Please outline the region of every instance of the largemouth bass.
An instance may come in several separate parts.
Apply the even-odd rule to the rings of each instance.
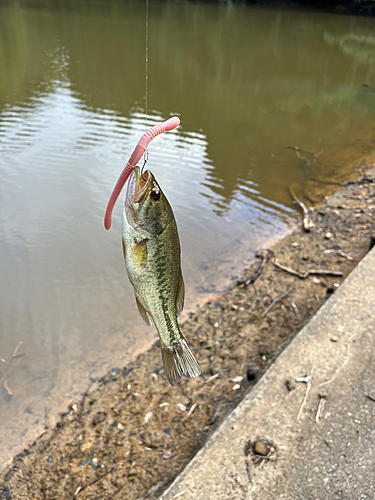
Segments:
[[[200,374],[200,368],[180,330],[177,319],[183,308],[184,300],[184,284],[180,263],[180,246],[176,222],[170,204],[150,171],[146,171],[141,175],[139,167],[135,167],[129,181],[123,214],[123,248],[128,277],[134,288],[136,301],[141,317],[148,326],[152,320],[159,334],[165,374],[171,385],[177,384],[182,376],[195,377]]]

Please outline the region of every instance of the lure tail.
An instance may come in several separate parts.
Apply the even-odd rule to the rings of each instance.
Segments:
[[[166,346],[162,341],[161,346],[165,375],[172,386],[177,384],[180,380],[182,375],[193,378],[199,376],[201,372],[200,368],[185,339],[181,335],[180,343],[171,347]]]

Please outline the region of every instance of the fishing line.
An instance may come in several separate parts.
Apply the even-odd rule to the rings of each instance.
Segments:
[[[148,61],[149,39],[149,0],[146,0],[146,38],[145,71],[145,99],[146,121],[146,131],[148,128]]]
[[[149,0],[146,0],[146,31],[145,35],[146,41],[145,46],[146,44],[145,53],[145,100],[146,122],[146,132],[148,128],[148,62],[149,40]],[[146,164],[148,160],[149,155],[148,146],[147,146],[143,156],[144,160],[144,164],[142,165],[141,175],[143,179],[143,171]]]
[[[149,38],[149,0],[146,0],[146,46],[145,63],[146,82],[145,89],[146,93],[145,98],[146,126],[146,132],[142,135],[128,161],[120,175],[112,192],[109,200],[107,206],[104,219],[104,227],[108,230],[111,228],[113,208],[126,182],[137,164],[143,156],[144,162],[141,172],[143,180],[143,171],[148,159],[148,145],[150,141],[160,134],[166,131],[172,130],[180,125],[180,119],[176,116],[171,117],[162,123],[157,123],[148,130],[148,60]]]

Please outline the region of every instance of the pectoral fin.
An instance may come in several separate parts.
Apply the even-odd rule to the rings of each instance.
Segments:
[[[184,304],[185,289],[184,284],[182,273],[180,273],[179,287],[178,290],[176,301],[176,311],[178,317],[182,311]]]
[[[151,317],[149,313],[143,306],[136,295],[135,295],[137,306],[140,314],[144,322],[147,326],[151,326]]]
[[[139,242],[134,242],[134,243],[131,250],[131,259],[137,264],[142,267],[146,266],[147,262],[147,240],[143,240],[142,242],[138,243]]]
[[[126,246],[124,238],[122,238],[122,245],[124,258],[126,261]]]

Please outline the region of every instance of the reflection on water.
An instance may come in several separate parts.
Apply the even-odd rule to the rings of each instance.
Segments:
[[[0,5],[0,270],[0,356],[8,360],[20,339],[25,356],[7,379],[12,396],[0,386],[0,466],[30,441],[94,380],[109,369],[124,365],[155,339],[155,330],[144,328],[134,304],[133,291],[126,277],[120,245],[121,203],[116,206],[112,231],[103,230],[103,216],[108,197],[124,164],[145,128],[144,101],[144,5],[140,2],[33,2],[16,6]],[[184,275],[187,287],[186,312],[232,281],[260,247],[289,230],[299,217],[290,203],[288,188],[292,183],[307,199],[318,200],[332,181],[338,182],[354,173],[354,162],[371,154],[375,112],[373,20],[276,10],[152,1],[150,7],[149,126],[176,113],[181,116],[182,127],[157,138],[150,147],[149,167],[155,174],[175,211],[182,245]],[[311,154],[304,160],[282,144],[321,153],[316,162]]]

